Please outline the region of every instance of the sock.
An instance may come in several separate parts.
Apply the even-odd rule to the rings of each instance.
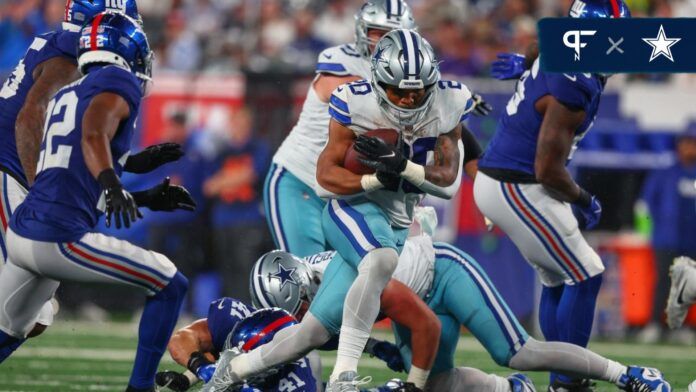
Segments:
[[[557,312],[556,318],[558,326],[559,341],[575,344],[581,347],[587,347],[592,330],[596,301],[602,281],[602,274],[572,285],[566,285],[563,291]],[[557,375],[558,380],[565,382],[572,382],[576,379],[567,376]]]
[[[139,325],[139,337],[134,366],[129,383],[129,388],[140,389],[153,388],[155,374],[177,321],[188,286],[188,280],[178,271],[168,285],[155,295],[148,298]]]
[[[340,335],[338,351],[342,355],[337,355],[337,359],[332,373],[330,379],[331,381],[335,381],[342,372],[349,371],[357,371],[358,364],[366,343],[369,338],[369,332],[364,332],[363,330],[349,327],[343,325],[340,330]]]
[[[10,356],[14,351],[26,341],[26,339],[19,339],[9,335],[4,332],[0,331],[0,363],[4,362],[4,360]]]
[[[559,340],[557,320],[557,311],[564,289],[564,285],[554,287],[548,287],[544,286],[542,289],[539,308],[539,324],[546,341],[555,341]],[[555,374],[550,372],[550,385],[555,381]]]
[[[421,369],[415,366],[411,366],[411,368],[408,374],[407,382],[413,383],[416,387],[420,389],[424,389],[430,372],[430,370]]]
[[[605,380],[610,382],[616,384],[618,383],[622,375],[627,374],[628,370],[627,366],[609,359],[605,373]]]

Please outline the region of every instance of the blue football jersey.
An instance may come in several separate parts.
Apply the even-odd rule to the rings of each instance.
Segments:
[[[0,90],[0,167],[26,186],[26,177],[18,157],[15,139],[15,124],[18,114],[25,102],[28,93],[34,83],[33,74],[38,65],[46,61],[59,56],[75,59],[76,55],[79,33],[63,30],[48,33],[35,37],[25,55],[5,82]]]
[[[485,173],[487,168],[508,170],[525,174],[534,179],[534,164],[538,139],[543,117],[535,108],[536,101],[549,94],[568,107],[583,110],[586,114],[585,120],[575,132],[575,145],[590,128],[596,115],[604,85],[604,79],[594,74],[578,74],[544,73],[539,68],[539,59],[537,59],[530,70],[525,71],[518,81],[515,92],[507,104],[504,112],[498,124],[496,132],[479,162],[479,166]]]
[[[226,339],[229,334],[239,322],[256,310],[253,307],[249,306],[238,300],[228,297],[223,297],[212,302],[209,307],[207,318],[208,328],[211,334],[213,345],[217,353],[223,351]]]
[[[81,79],[59,90],[49,104],[35,182],[25,200],[12,216],[10,225],[14,232],[28,239],[51,242],[67,242],[76,241],[95,227],[104,207],[101,187],[86,166],[81,147],[83,117],[93,97],[105,92],[117,94],[127,102],[130,108],[130,117],[121,123],[110,144],[114,169],[119,176],[129,152],[142,95],[140,82],[130,71],[111,65],[94,69]]]
[[[264,384],[258,384],[246,385],[240,392],[314,392],[317,390],[316,385],[316,380],[313,375],[308,359],[305,357],[295,362],[291,363],[282,366],[277,374],[266,378]]]

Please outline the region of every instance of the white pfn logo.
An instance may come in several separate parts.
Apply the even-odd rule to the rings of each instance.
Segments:
[[[113,10],[121,11],[125,11],[125,4],[126,0],[107,0],[105,6],[106,4],[106,9]]]
[[[569,13],[571,17],[578,18],[582,16],[586,7],[586,3],[585,2],[580,0],[576,0],[572,5],[570,10]]]
[[[584,36],[592,36],[596,34],[596,30],[572,30],[566,32],[563,37],[563,42],[565,46],[574,50],[576,55],[574,57],[575,61],[579,61],[581,49],[587,46],[587,42],[582,42],[581,37]]]

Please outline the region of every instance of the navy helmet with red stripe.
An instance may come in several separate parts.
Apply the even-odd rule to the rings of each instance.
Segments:
[[[93,20],[84,25],[80,33],[78,52],[78,69],[85,75],[89,70],[89,66],[93,64],[113,64],[127,69],[147,85],[151,80],[151,73],[153,53],[150,49],[146,35],[138,22],[122,13],[107,11],[96,15]]]
[[[280,308],[266,308],[257,310],[243,320],[239,322],[228,336],[225,345],[226,349],[235,347],[240,349],[244,352],[250,351],[257,347],[270,342],[278,331],[297,323],[296,319],[288,312]]]
[[[630,10],[626,3],[622,0],[574,0],[569,11],[569,16],[575,18],[631,18]]]
[[[122,12],[142,24],[141,18],[138,12],[137,4],[135,0],[67,0],[64,13],[64,28],[72,30],[82,26],[96,15],[102,12],[107,11]]]

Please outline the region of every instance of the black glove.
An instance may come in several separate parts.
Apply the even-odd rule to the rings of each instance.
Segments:
[[[380,181],[386,190],[397,192],[399,188],[401,181],[401,177],[397,174],[390,173],[379,171],[377,171],[376,174],[377,179]]]
[[[364,157],[357,158],[361,163],[378,171],[396,174],[400,174],[406,168],[407,160],[397,146],[390,145],[379,138],[360,135],[355,140],[353,148]]]
[[[482,96],[476,93],[472,93],[472,99],[474,103],[474,107],[473,111],[475,115],[480,116],[485,116],[489,115],[493,108],[490,104],[485,101]]]
[[[166,177],[163,182],[145,191],[133,192],[133,196],[138,206],[148,207],[151,211],[172,211],[179,209],[190,211],[194,211],[196,206],[195,202],[188,191],[184,187],[175,185],[170,185],[170,178]]]
[[[390,369],[396,372],[401,372],[405,371],[405,365],[399,349],[396,345],[386,341],[381,341],[370,338],[366,345],[365,351],[371,355],[376,357],[385,362]]]
[[[166,163],[175,161],[182,157],[184,153],[180,145],[176,143],[164,143],[160,144],[154,145],[148,147],[136,154],[129,156],[124,166],[124,170],[128,172],[140,174],[149,172]]]
[[[122,220],[125,227],[129,228],[131,222],[135,222],[138,218],[142,218],[142,215],[139,211],[136,203],[132,195],[124,189],[113,168],[102,170],[97,179],[103,190],[105,195],[106,208],[105,215],[106,215],[105,222],[107,227],[111,227],[112,214],[115,219],[115,227],[120,230]]]
[[[189,379],[184,375],[175,371],[164,371],[162,372],[158,372],[155,379],[156,383],[161,387],[166,387],[174,391],[181,392],[187,391],[191,386]]]

